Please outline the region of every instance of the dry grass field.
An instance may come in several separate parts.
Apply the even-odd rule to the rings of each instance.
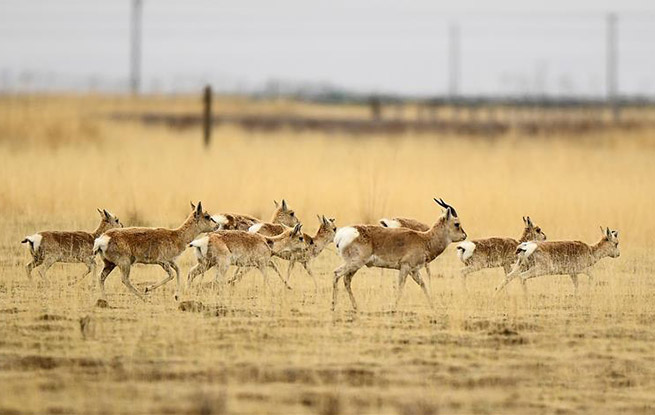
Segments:
[[[118,110],[178,111],[199,109],[195,98],[47,97],[3,97],[0,103],[0,414],[221,413],[323,414],[554,413],[653,413],[655,409],[655,290],[653,249],[655,245],[655,130],[609,131],[586,137],[524,137],[511,135],[498,139],[420,135],[376,137],[294,132],[247,133],[230,127],[216,128],[212,148],[203,150],[198,130],[176,130],[109,121],[103,114]],[[109,308],[95,308],[97,294],[90,278],[74,286],[67,285],[85,269],[83,265],[54,265],[45,281],[36,274],[30,283],[23,268],[30,258],[20,239],[39,230],[94,229],[99,206],[116,213],[126,225],[177,226],[188,213],[190,200],[201,200],[210,213],[241,212],[267,218],[275,200],[285,197],[311,234],[317,227],[316,213],[336,217],[339,225],[376,221],[381,216],[400,215],[433,222],[442,212],[431,200],[437,195],[455,206],[470,238],[498,235],[519,237],[522,216],[529,214],[551,239],[579,239],[593,244],[600,236],[600,224],[621,231],[621,257],[598,262],[592,283],[583,277],[577,299],[568,277],[542,277],[529,281],[529,297],[523,296],[517,282],[495,300],[491,296],[503,273],[499,268],[470,275],[468,296],[461,291],[454,245],[432,263],[431,293],[443,306],[430,311],[418,287],[409,280],[398,311],[392,312],[395,272],[361,269],[352,282],[361,311],[354,314],[342,288],[336,313],[330,312],[331,271],[340,263],[333,245],[314,262],[321,288],[315,297],[311,279],[297,266],[288,292],[274,276],[268,291],[256,271],[248,274],[238,286],[212,285],[213,272],[205,276],[203,284],[184,293],[184,301],[197,301],[195,308],[180,310],[173,299],[174,283],[154,292],[144,304],[125,289],[116,270],[106,283]],[[297,104],[217,101],[216,111],[297,110]],[[135,266],[131,279],[139,289],[165,276],[161,267]],[[184,277],[195,260],[188,250],[179,260]],[[364,110],[308,107],[307,111],[360,111]]]

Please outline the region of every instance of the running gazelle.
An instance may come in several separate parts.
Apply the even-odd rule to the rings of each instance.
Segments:
[[[616,258],[620,256],[618,235],[618,231],[601,227],[602,237],[596,244],[591,245],[578,241],[562,241],[528,242],[521,243],[516,250],[517,260],[511,271],[496,289],[496,293],[500,291],[515,278],[518,277],[523,281],[543,275],[569,275],[574,286],[574,291],[577,295],[578,285],[578,274],[585,274],[591,279],[593,278],[589,269],[602,258],[607,257]]]
[[[542,241],[546,240],[546,236],[538,225],[537,227],[529,217],[523,217],[524,226],[523,233],[519,239],[496,237],[460,242],[457,246],[457,253],[458,257],[465,266],[461,271],[462,281],[462,285],[466,291],[466,280],[468,274],[487,268],[503,267],[506,276],[511,270],[513,265],[516,261],[516,249],[520,243],[532,241]]]
[[[235,265],[239,267],[256,267],[262,275],[267,286],[268,284],[266,269],[272,266],[285,285],[289,288],[279,271],[271,260],[272,255],[278,255],[284,253],[292,253],[304,248],[304,239],[301,230],[302,225],[298,224],[293,228],[288,228],[278,235],[270,237],[245,231],[218,231],[210,233],[189,243],[189,247],[194,248],[197,260],[197,264],[188,272],[187,285],[191,284],[194,278],[212,268],[216,266],[216,274],[215,281],[219,281],[226,273],[230,265]],[[240,274],[236,274],[233,279],[238,279]]]
[[[31,279],[31,271],[36,267],[42,265],[39,271],[41,277],[45,278],[46,273],[53,264],[58,262],[71,263],[85,263],[87,270],[76,281],[81,279],[90,273],[95,274],[96,263],[93,252],[94,240],[107,230],[123,226],[118,217],[105,210],[97,209],[101,217],[98,227],[93,232],[79,231],[43,231],[26,237],[20,242],[29,244],[30,253],[32,257],[32,261],[26,265],[27,277]]]
[[[218,230],[240,230],[247,231],[252,225],[263,222],[261,220],[248,215],[228,213],[213,215],[212,218],[218,223]],[[292,227],[300,223],[293,210],[289,208],[285,199],[282,199],[280,204],[274,200],[275,209],[271,217],[270,222]]]
[[[318,291],[318,285],[316,277],[310,266],[311,261],[319,255],[324,250],[327,245],[333,241],[336,231],[335,219],[317,215],[320,224],[315,236],[304,234],[305,246],[303,250],[294,253],[288,252],[277,254],[276,256],[289,261],[286,279],[288,283],[292,270],[296,263],[300,263],[313,280],[316,294]],[[269,223],[254,224],[248,231],[269,236],[278,235],[286,229],[284,225]]]
[[[411,275],[414,280],[422,289],[431,307],[432,302],[424,282],[420,276],[419,270],[442,253],[451,242],[458,242],[466,239],[467,235],[461,225],[455,209],[440,199],[433,200],[446,210],[428,231],[420,232],[405,228],[388,228],[372,225],[359,225],[346,227],[338,229],[335,238],[335,243],[343,262],[334,272],[332,310],[336,308],[338,279],[344,278],[344,284],[354,310],[358,308],[351,288],[351,281],[356,272],[363,266],[395,269],[399,270],[395,307],[399,302],[407,276]]]
[[[131,266],[137,263],[159,265],[167,272],[168,276],[155,284],[147,287],[144,292],[148,293],[175,278],[177,282],[175,294],[175,300],[179,300],[181,290],[180,271],[175,261],[183,252],[189,243],[201,233],[212,231],[216,228],[217,224],[207,212],[203,210],[201,202],[196,206],[191,202],[192,211],[182,225],[175,229],[159,228],[135,227],[108,230],[94,241],[93,254],[100,253],[104,263],[104,267],[99,277],[101,299],[105,299],[104,281],[116,266],[121,270],[123,284],[136,296],[144,301],[144,296],[133,286],[129,279]]]

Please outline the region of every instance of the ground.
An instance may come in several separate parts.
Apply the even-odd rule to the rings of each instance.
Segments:
[[[651,350],[655,338],[654,223],[652,131],[613,133],[591,137],[509,137],[491,142],[477,138],[435,137],[346,137],[297,132],[245,133],[225,127],[217,130],[211,150],[201,148],[199,131],[177,131],[110,122],[84,110],[98,99],[78,98],[57,109],[51,99],[1,103],[0,168],[0,414],[210,413],[405,414],[470,413],[652,413],[655,409],[655,359]],[[185,292],[180,304],[173,299],[173,283],[153,292],[144,304],[123,287],[117,270],[107,282],[108,308],[97,307],[97,292],[90,277],[73,287],[67,284],[84,271],[84,265],[54,265],[44,281],[36,271],[29,282],[23,268],[30,256],[20,240],[26,235],[45,229],[93,229],[99,219],[95,207],[108,208],[127,225],[178,226],[188,212],[188,201],[201,199],[211,213],[234,211],[268,217],[274,200],[285,196],[311,234],[317,227],[316,213],[337,217],[338,226],[401,214],[430,222],[442,213],[432,200],[435,195],[454,205],[470,238],[494,235],[519,236],[523,217],[529,214],[551,239],[580,239],[593,244],[601,236],[599,225],[620,229],[621,258],[600,260],[591,281],[582,275],[577,298],[568,276],[545,276],[529,281],[527,298],[516,283],[495,299],[492,294],[502,275],[500,268],[469,275],[469,293],[462,291],[454,245],[433,262],[430,289],[437,305],[431,310],[418,287],[409,279],[398,309],[392,312],[396,274],[363,268],[352,281],[360,312],[354,313],[341,283],[337,311],[331,313],[332,271],[340,262],[332,244],[312,265],[319,278],[319,294],[315,295],[311,278],[296,266],[289,291],[272,275],[268,290],[256,271],[249,273],[236,287],[212,284],[213,272]],[[139,289],[165,276],[162,268],[136,265],[131,278]],[[189,250],[178,259],[184,277],[195,260]]]

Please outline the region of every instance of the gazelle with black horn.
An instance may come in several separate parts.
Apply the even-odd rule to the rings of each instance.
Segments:
[[[399,217],[395,217],[390,219],[386,218],[379,219],[379,224],[384,227],[391,228],[406,228],[411,229],[417,231],[424,232],[429,230],[430,226],[417,220],[409,218]],[[428,282],[431,283],[432,278],[429,263],[425,264],[425,270],[428,278]]]
[[[432,302],[424,282],[420,276],[419,270],[440,255],[450,243],[464,240],[467,236],[461,225],[455,209],[440,199],[433,200],[446,211],[428,231],[420,232],[405,228],[388,228],[372,225],[360,225],[344,227],[337,230],[335,237],[335,243],[344,263],[334,270],[332,309],[335,309],[337,298],[337,288],[339,280],[343,278],[353,309],[357,310],[357,305],[351,289],[351,281],[356,272],[363,266],[395,269],[399,270],[395,307],[400,300],[405,282],[408,275],[419,285],[431,306]]]

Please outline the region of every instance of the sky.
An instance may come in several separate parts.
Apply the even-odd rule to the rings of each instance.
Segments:
[[[381,92],[426,95],[446,94],[449,89],[449,28],[457,26],[460,34],[458,91],[464,95],[501,95],[534,94],[603,96],[606,91],[606,16],[609,11],[618,13],[619,93],[655,96],[655,1],[636,0],[464,1],[421,0],[407,1],[339,0],[332,1],[268,0],[213,1],[205,0],[143,0],[142,89],[147,92],[179,92],[196,89],[209,81],[217,90],[249,92],[264,88],[273,81],[294,84],[328,84],[363,92]],[[129,74],[130,0],[0,0],[0,90],[31,90],[84,89],[125,90]]]

